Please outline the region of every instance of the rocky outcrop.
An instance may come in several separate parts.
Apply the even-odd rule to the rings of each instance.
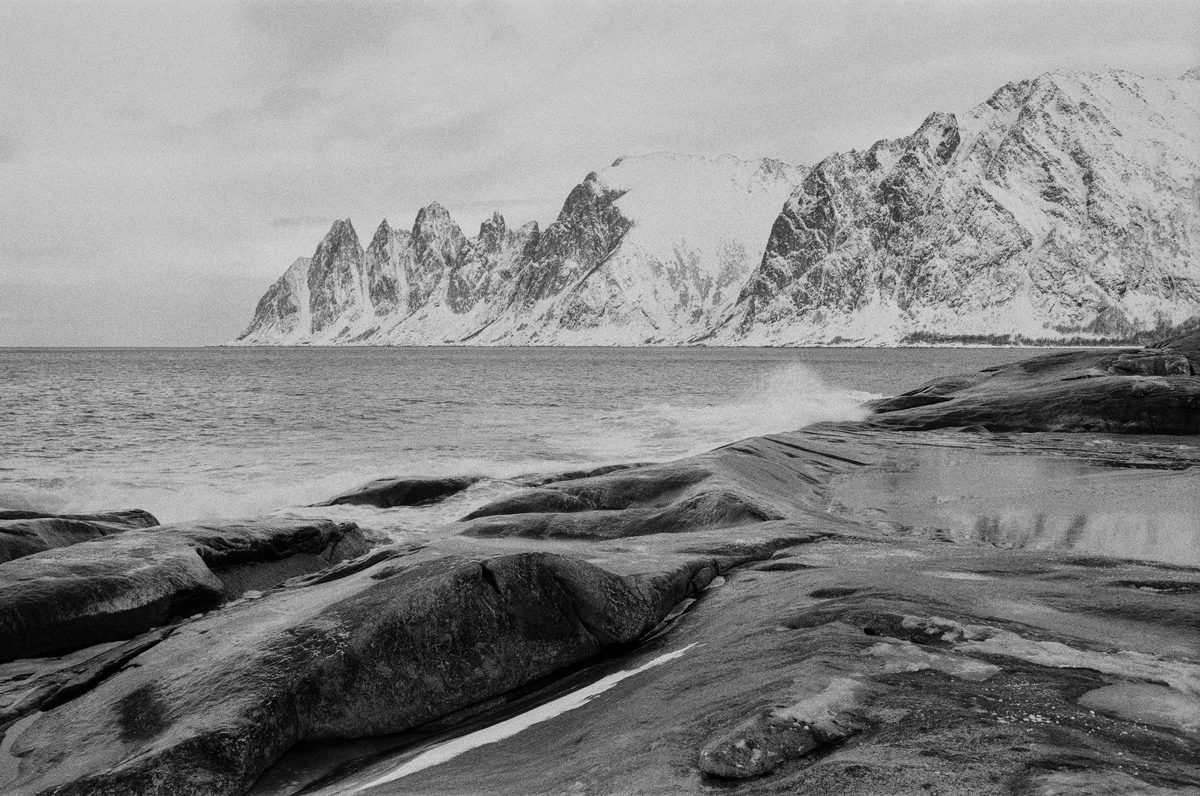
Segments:
[[[858,722],[849,710],[854,709],[853,692],[860,684],[848,679],[832,682],[827,689],[809,698],[805,703],[762,711],[727,731],[719,734],[706,743],[699,753],[699,768],[705,774],[719,778],[736,780],[756,778],[770,773],[785,763],[814,755],[827,747],[843,742],[858,730]]]
[[[975,456],[992,470],[969,481],[1010,495],[1005,478],[1037,461],[1075,471],[1097,454],[1125,467],[1087,466],[1077,483],[1099,495],[1139,475],[1130,465],[1164,456],[1182,467],[1200,461],[1200,451],[1187,440],[1100,435],[999,435],[893,431],[846,423],[745,442],[717,455],[677,463],[673,471],[710,474],[683,486],[647,471],[641,483],[599,476],[563,495],[637,506],[757,466],[755,498],[765,502],[796,492],[786,519],[747,525],[644,535],[633,541],[546,539],[537,544],[624,571],[703,547],[707,553],[770,533],[780,542],[770,560],[744,569],[703,568],[694,584],[710,584],[670,625],[631,651],[545,685],[446,716],[418,736],[370,745],[324,741],[316,762],[312,744],[285,756],[258,784],[264,794],[319,779],[318,792],[705,793],[740,782],[755,792],[896,793],[1104,792],[1101,787],[1182,793],[1200,783],[1193,718],[1200,678],[1195,662],[1198,572],[1182,563],[1132,562],[1046,546],[1049,538],[1012,550],[1013,539],[954,545],[943,526],[904,529],[891,505],[854,511],[842,525],[824,512],[841,482],[883,472],[897,455],[905,472],[944,465],[960,469]],[[893,497],[902,508],[926,506],[925,494],[899,489]],[[458,550],[481,550],[491,539],[453,537]],[[946,504],[953,513],[971,512],[970,501],[960,495]],[[884,535],[871,529],[888,518],[894,523]],[[788,544],[782,535],[813,529]]]
[[[139,509],[88,514],[50,515],[29,511],[0,511],[0,563],[53,548],[65,546],[137,528],[146,528],[159,525],[157,519],[147,512]]]
[[[137,529],[0,563],[0,792],[27,794],[208,794],[323,792],[702,793],[732,786],[775,792],[924,793],[1171,791],[1198,786],[1200,567],[1191,474],[1200,463],[1196,438],[1094,434],[910,431],[905,424],[945,406],[1062,424],[1090,412],[1116,427],[1119,417],[1107,404],[1064,406],[1056,390],[1080,384],[1149,384],[1142,406],[1160,411],[1162,384],[1194,383],[1200,334],[1145,348],[1049,356],[937,383],[899,398],[869,422],[829,424],[740,441],[681,461],[515,479],[523,488],[411,543],[370,550],[355,526],[295,519]],[[348,495],[381,505],[434,499],[464,485],[440,479],[383,479]]]
[[[911,432],[860,424],[830,424],[740,442],[688,459],[558,479],[529,477],[531,486],[412,546],[386,548],[324,568],[334,555],[300,568],[309,572],[263,594],[251,593],[287,575],[264,561],[296,549],[298,537],[333,540],[339,527],[327,522],[291,520],[227,529],[179,526],[129,532],[0,564],[0,604],[41,587],[40,606],[70,606],[70,597],[109,583],[172,581],[163,601],[196,583],[203,609],[242,592],[245,597],[172,625],[166,611],[102,645],[55,660],[0,664],[0,791],[22,793],[240,793],[286,781],[285,793],[319,780],[336,791],[400,788],[415,792],[707,792],[722,779],[757,779],[770,790],[860,794],[928,791],[941,770],[954,771],[955,786],[988,793],[999,782],[1079,785],[1078,765],[1131,778],[1130,786],[1189,787],[1200,781],[1190,712],[1198,703],[1196,575],[1185,562],[1131,563],[1078,549],[1081,526],[1074,521],[1062,550],[1012,549],[1015,537],[964,542],[935,518],[913,523],[904,514],[936,502],[902,488],[878,503],[899,475],[931,471],[944,491],[946,459],[971,482],[1011,495],[1010,468],[1063,466],[1097,494],[1146,486],[1119,478],[1200,463],[1200,451],[1181,438]],[[493,523],[563,522],[602,515],[593,532],[498,537],[453,533]],[[734,492],[772,519],[689,515],[674,525],[663,514]],[[470,753],[454,758],[438,741],[515,717],[526,732],[493,734]],[[90,623],[111,629],[125,619],[90,607]],[[1141,352],[1121,367],[1152,373],[1161,369]],[[970,496],[950,495],[955,517],[973,511]],[[426,749],[447,762],[426,768],[409,764]],[[561,697],[587,717],[559,717],[552,707]],[[871,504],[853,504],[846,490],[861,482]],[[1028,511],[1049,514],[1061,496],[1049,495]],[[1190,357],[1190,341],[1152,350]],[[124,574],[108,578],[100,569],[101,554]],[[251,585],[250,574],[265,566],[272,576]],[[33,564],[56,561],[39,582]],[[50,612],[50,626],[67,627],[68,618]],[[398,747],[400,756],[360,757]]]
[[[683,564],[667,572],[624,578],[590,565],[558,556],[530,553],[477,561],[444,558],[401,569],[378,566],[335,581],[243,604],[184,626],[137,656],[137,666],[124,670],[70,702],[10,731],[9,756],[0,766],[0,788],[7,792],[216,794],[244,792],[277,756],[302,739],[350,738],[400,732],[638,639],[656,626],[674,605],[708,583],[695,577],[704,571],[716,575],[709,560]]]
[[[979,427],[994,431],[1093,431],[1158,434],[1200,434],[1200,332],[1146,348],[1099,352],[1077,351],[1038,357],[970,374],[939,379],[897,397],[872,402],[872,422],[894,428],[923,429],[958,426]]]
[[[477,482],[480,478],[455,476],[443,477],[420,477],[381,478],[314,505],[321,506],[364,504],[385,508],[404,506],[413,506],[436,502],[466,489]]]
[[[148,530],[134,530],[36,554],[0,564],[0,661],[59,653],[103,642],[127,639],[177,618],[208,610],[247,591],[269,588],[288,578],[364,553],[369,548],[357,526],[321,520],[263,519],[238,523],[169,525]]]
[[[559,481],[525,490],[481,506],[463,518],[463,535],[477,537],[571,538],[586,540],[615,539],[642,535],[687,533],[713,528],[730,528],[805,515],[817,505],[819,492],[811,486],[835,473],[861,466],[850,451],[832,451],[818,445],[798,449],[783,435],[743,441],[681,462],[642,466],[631,470],[615,470],[599,475]],[[797,457],[797,450],[809,455]]]

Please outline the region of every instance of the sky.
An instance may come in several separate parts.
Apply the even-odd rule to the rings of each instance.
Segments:
[[[610,2],[598,0],[543,2],[72,2],[0,0],[0,323],[0,345],[212,345],[232,339],[245,327],[261,294],[297,256],[309,256],[334,219],[350,217],[365,244],[382,218],[406,228],[420,207],[439,200],[469,235],[496,209],[512,224],[552,221],[572,186],[620,156],[669,151],[763,157],[810,165],[831,153],[910,133],[931,110],[963,113],[1005,83],[1059,68],[1123,68],[1148,76],[1176,76],[1200,62],[1200,2],[1147,0],[888,2]]]

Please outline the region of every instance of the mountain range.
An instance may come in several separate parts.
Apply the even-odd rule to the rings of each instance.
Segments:
[[[996,342],[1111,341],[1171,327],[1200,312],[1200,73],[1199,68],[1175,79],[1144,78],[1126,71],[1058,71],[1004,86],[967,114],[931,113],[913,134],[827,157],[813,165],[665,153],[623,158],[588,176],[569,193],[556,220],[542,230],[535,221],[513,229],[496,213],[469,238],[437,202],[420,210],[410,230],[381,223],[365,249],[349,219],[336,221],[310,258],[298,258],[263,296],[238,344],[807,345]]]

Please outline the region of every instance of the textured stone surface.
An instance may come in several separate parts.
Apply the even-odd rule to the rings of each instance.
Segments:
[[[53,548],[65,546],[137,528],[146,528],[159,525],[157,519],[148,512],[138,509],[124,511],[69,515],[46,515],[35,512],[14,510],[0,511],[0,563]]]
[[[466,489],[480,479],[473,477],[402,477],[378,479],[315,505],[326,506],[348,504],[366,504],[384,508],[419,505],[438,501]]]
[[[624,578],[569,558],[531,553],[474,561],[446,557],[395,570],[381,564],[338,580],[251,601],[181,627],[137,657],[137,666],[102,682],[75,700],[12,729],[8,757],[0,763],[0,789],[88,794],[207,794],[243,792],[286,749],[304,738],[349,738],[399,732],[637,639],[655,626],[674,605],[707,583],[695,579],[704,569],[715,575],[710,561],[694,561],[657,574]]]
[[[873,402],[873,422],[897,428],[922,429],[956,426],[975,426],[997,431],[1095,431],[1153,434],[1200,434],[1200,353],[1196,346],[1199,332],[1149,348],[1099,352],[1077,351],[1034,358],[978,372],[939,379],[900,396]]]
[[[0,565],[0,660],[51,654],[108,641],[127,639],[177,617],[208,610],[247,590],[268,588],[286,579],[364,553],[369,548],[357,526],[321,520],[265,519],[215,524],[182,524],[128,532],[20,558]]]

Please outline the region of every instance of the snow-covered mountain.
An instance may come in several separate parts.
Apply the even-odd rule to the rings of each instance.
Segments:
[[[311,259],[298,262],[266,292],[241,344],[359,343],[390,344],[491,343],[514,344],[627,344],[684,342],[730,312],[740,290],[761,259],[762,246],[783,203],[808,171],[772,160],[744,161],[728,156],[712,158],[668,153],[620,159],[599,173],[591,173],[569,194],[556,221],[541,231],[534,222],[512,231],[498,213],[482,224],[476,237],[467,238],[443,207],[435,203],[421,210],[410,232],[394,230],[384,220],[364,252],[349,220],[336,222]]]
[[[1200,311],[1200,82],[1193,76],[1173,80],[1145,79],[1124,71],[1100,73],[1057,72],[1005,86],[961,120],[949,114],[931,114],[913,135],[827,158],[814,168],[775,223],[762,263],[741,292],[737,306],[711,340],[747,344],[887,343],[908,340],[1000,335],[1033,339],[1122,336],[1135,329],[1178,322]]]
[[[262,298],[241,344],[781,344],[876,343],[1001,336],[1041,339],[1121,336],[1136,330],[1172,323],[1200,312],[1200,82],[1192,72],[1179,79],[1149,79],[1116,70],[1098,74],[1062,71],[1007,85],[962,118],[935,112],[912,135],[829,157],[810,169],[773,161],[666,154],[621,159],[574,187],[555,222],[542,231],[534,222],[513,231],[497,213],[469,239],[438,203],[420,211],[410,233],[382,223],[364,251],[349,220],[336,222],[310,259],[298,259]]]

